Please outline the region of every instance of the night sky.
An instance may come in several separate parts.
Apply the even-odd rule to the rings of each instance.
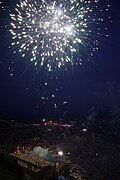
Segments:
[[[62,114],[63,116],[67,113],[87,113],[90,108],[94,106],[98,110],[104,112],[109,111],[107,112],[116,111],[120,106],[120,10],[119,12],[120,5],[120,1],[116,0],[110,0],[109,3],[111,5],[109,13],[111,17],[112,23],[109,21],[105,22],[108,29],[109,38],[101,37],[100,42],[100,46],[99,50],[89,62],[85,62],[82,66],[78,66],[66,72],[62,70],[58,72],[53,72],[49,73],[45,70],[35,70],[35,66],[30,64],[29,60],[24,60],[20,58],[19,54],[15,58],[12,51],[9,47],[11,40],[11,36],[9,32],[5,28],[0,30],[0,98],[0,118],[7,119],[24,119],[33,120],[38,119],[44,116],[54,117],[58,118],[58,114]],[[7,12],[0,8],[0,24],[2,28],[5,24],[9,24],[10,20]],[[4,5],[8,1],[2,1]]]

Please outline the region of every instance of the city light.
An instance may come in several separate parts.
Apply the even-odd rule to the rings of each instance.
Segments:
[[[58,154],[58,155],[62,156],[63,155],[63,151],[59,151]]]

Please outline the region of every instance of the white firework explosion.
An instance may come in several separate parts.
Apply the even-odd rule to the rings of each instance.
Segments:
[[[99,23],[103,21],[102,15],[98,13],[98,11],[102,12],[99,6],[99,0],[58,0],[54,1],[36,0],[37,1],[29,0],[20,0],[20,4],[16,4],[16,7],[14,13],[10,13],[11,21],[11,27],[10,31],[12,35],[13,40],[11,44],[13,47],[15,44],[15,53],[20,52],[22,57],[27,56],[35,65],[39,65],[51,71],[66,65],[69,63],[72,65],[77,64],[81,64],[86,57],[87,59],[94,54],[94,51],[98,50],[98,44],[99,46],[98,38],[100,31]]]

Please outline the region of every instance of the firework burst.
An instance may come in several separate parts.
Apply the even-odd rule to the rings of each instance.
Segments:
[[[98,48],[99,43],[98,38],[100,34],[100,28],[99,24],[104,20],[102,17],[102,11],[99,6],[99,0],[59,0],[54,1],[36,0],[37,1],[29,0],[20,0],[19,4],[16,4],[15,12],[10,13],[11,21],[11,27],[10,31],[12,35],[12,41],[11,45],[15,47],[14,53],[20,53],[23,58],[25,56],[36,65],[42,66],[50,71],[67,65],[68,63],[72,65],[76,64],[81,64],[84,59],[89,59],[94,53]],[[108,8],[104,9],[107,10]]]

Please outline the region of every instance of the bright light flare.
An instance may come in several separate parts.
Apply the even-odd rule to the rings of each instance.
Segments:
[[[63,156],[63,151],[59,151],[58,154],[58,155]]]

